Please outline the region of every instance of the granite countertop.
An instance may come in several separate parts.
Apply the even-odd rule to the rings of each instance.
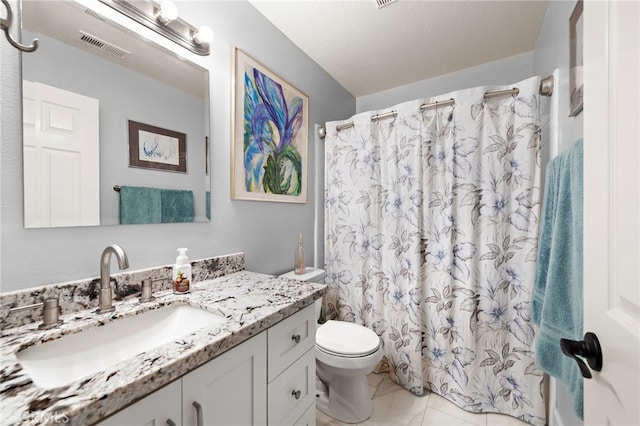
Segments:
[[[34,425],[60,423],[83,425],[95,423],[160,388],[312,303],[326,292],[326,285],[296,281],[245,271],[241,271],[195,284],[188,295],[176,295],[169,291],[157,292],[153,302],[140,303],[137,298],[115,303],[116,311],[100,315],[95,313],[95,308],[61,316],[64,322],[60,327],[49,330],[38,330],[38,323],[30,324],[3,330],[0,335],[0,418],[3,425]],[[15,353],[31,346],[84,330],[90,334],[90,328],[172,304],[188,304],[224,316],[226,322],[198,330],[175,342],[168,343],[124,361],[98,373],[53,389],[44,389],[37,387],[19,365]]]

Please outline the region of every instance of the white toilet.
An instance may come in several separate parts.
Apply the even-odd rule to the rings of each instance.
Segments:
[[[348,322],[330,320],[323,324],[318,324],[316,332],[316,396],[317,408],[326,414],[344,423],[357,423],[366,420],[372,413],[372,404],[368,389],[367,376],[383,357],[382,343],[375,332],[361,325]],[[297,275],[292,271],[280,277],[312,282],[324,282],[325,271],[321,269],[306,268],[305,274]],[[319,318],[322,305],[322,298],[316,301],[316,318]]]

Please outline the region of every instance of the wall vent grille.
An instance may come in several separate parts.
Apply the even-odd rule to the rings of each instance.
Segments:
[[[380,8],[381,8],[388,5],[398,0],[376,0],[377,7]]]
[[[128,51],[96,37],[81,30],[79,30],[80,34],[79,39],[84,43],[116,57],[123,59],[130,55],[132,53]]]

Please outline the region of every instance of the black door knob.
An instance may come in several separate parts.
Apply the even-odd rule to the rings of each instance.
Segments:
[[[560,343],[561,349],[564,355],[574,359],[577,362],[582,374],[583,378],[592,378],[591,372],[582,359],[578,358],[579,356],[585,359],[590,367],[596,371],[600,371],[602,368],[602,353],[600,344],[597,337],[594,333],[588,332],[584,336],[584,340],[580,341],[575,341],[564,339],[560,339]]]

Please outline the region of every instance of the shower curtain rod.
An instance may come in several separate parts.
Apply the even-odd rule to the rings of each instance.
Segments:
[[[549,76],[541,80],[539,89],[539,93],[544,96],[551,96],[553,92],[554,81],[553,80],[553,76]],[[490,98],[508,95],[516,96],[519,92],[519,88],[512,88],[512,89],[490,92],[486,92],[483,97],[484,101]],[[454,105],[456,100],[452,98],[444,101],[437,101],[430,103],[421,105],[420,110],[423,111],[434,107]],[[378,120],[396,116],[397,112],[392,110],[388,112],[377,114],[371,117],[372,122]],[[340,131],[354,126],[354,122],[349,122],[336,126],[336,131]],[[324,139],[326,135],[326,128],[321,126],[318,130],[318,134],[321,139]]]
[[[432,103],[422,104],[420,108],[421,111],[434,107],[442,106],[446,106],[455,104],[455,101],[452,97],[451,99],[442,101],[436,101]],[[392,110],[388,112],[380,114],[377,114],[371,117],[371,120],[374,121],[381,119],[387,118],[393,116],[394,118],[397,114],[397,112]],[[336,126],[336,131],[340,131],[354,126],[353,122],[349,122],[344,124]],[[323,130],[325,130],[323,127],[319,129],[320,138],[324,138]]]

